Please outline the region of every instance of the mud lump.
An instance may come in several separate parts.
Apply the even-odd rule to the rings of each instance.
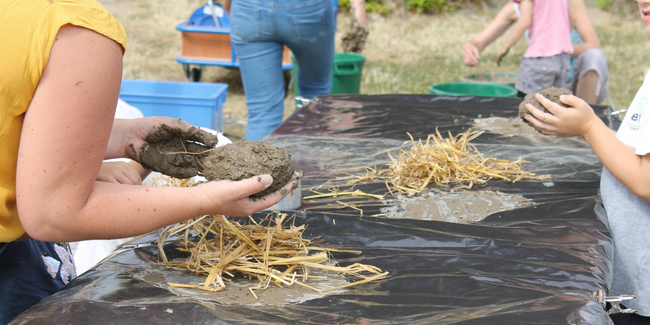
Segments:
[[[214,148],[207,157],[202,160],[204,176],[210,181],[225,180],[231,180],[236,181],[267,173],[273,177],[273,183],[267,189],[250,196],[251,199],[255,199],[262,198],[278,190],[290,182],[294,182],[294,189],[297,185],[298,179],[302,176],[301,172],[295,171],[291,159],[291,155],[286,151],[270,145],[264,141],[252,141],[243,140],[220,147]]]
[[[570,107],[562,103],[561,103],[559,99],[561,95],[574,95],[569,89],[565,88],[551,87],[538,92],[551,101],[556,103],[564,107]],[[534,107],[544,112],[549,112],[542,104],[535,99],[535,95],[537,92],[533,93],[530,93],[525,96],[523,101],[519,105],[519,115],[526,123],[531,124],[523,118],[530,113],[525,106],[527,103],[531,103]]]

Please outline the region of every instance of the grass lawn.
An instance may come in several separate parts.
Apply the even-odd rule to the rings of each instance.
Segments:
[[[438,83],[458,81],[461,76],[474,73],[489,72],[517,72],[520,58],[526,49],[522,40],[510,51],[500,66],[496,66],[496,54],[506,40],[504,36],[484,51],[479,68],[469,68],[462,64],[462,51],[464,43],[488,24],[497,12],[497,7],[490,10],[466,9],[443,15],[410,15],[408,19],[370,14],[370,33],[364,55],[366,59],[362,75],[361,94],[426,94],[430,85]],[[181,81],[186,79],[181,65],[174,60],[181,52],[181,33],[175,29],[176,25],[188,19],[192,12],[206,2],[197,0],[156,1],[150,0],[100,0],[115,16],[122,23],[128,34],[128,47],[124,63],[124,78],[135,79]],[[629,105],[650,66],[650,61],[645,61],[646,53],[650,53],[650,41],[643,30],[641,19],[635,15],[614,14],[598,9],[595,5],[595,0],[587,0],[589,12],[601,42],[601,46],[609,61],[611,94],[616,108],[621,109]],[[235,122],[246,120],[246,104],[238,70],[212,66],[206,66],[201,81],[228,83],[229,88],[224,109],[224,132],[240,138],[244,133],[244,125]],[[340,35],[346,30],[351,20],[347,14],[338,14],[337,50],[340,45]],[[294,109],[292,93],[286,99],[285,115],[289,115]],[[492,1],[498,5],[507,0]]]

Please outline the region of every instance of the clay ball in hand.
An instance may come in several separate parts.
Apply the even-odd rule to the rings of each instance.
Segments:
[[[564,107],[569,107],[562,103],[561,103],[559,99],[561,95],[570,95],[574,94],[568,89],[564,88],[551,87],[538,92],[551,101],[556,103]],[[523,118],[530,113],[525,106],[527,103],[531,103],[534,107],[544,112],[548,112],[548,110],[539,102],[535,99],[536,92],[527,94],[524,99],[519,106],[519,116],[527,123],[529,122]]]
[[[220,147],[214,148],[210,153],[203,161],[203,171],[205,178],[211,181],[215,180],[231,180],[236,181],[249,178],[257,175],[268,174],[273,177],[273,182],[267,189],[250,196],[251,199],[259,199],[273,193],[281,188],[291,181],[297,183],[298,179],[302,176],[302,173],[295,171],[291,159],[291,155],[286,151],[268,144],[264,141],[252,141],[242,140]]]

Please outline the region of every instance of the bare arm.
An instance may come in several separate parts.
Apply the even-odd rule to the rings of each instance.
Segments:
[[[353,9],[354,15],[357,20],[361,26],[363,26],[367,31],[369,28],[366,12],[365,5],[365,0],[350,0],[351,5]]]
[[[565,108],[548,100],[538,93],[535,98],[546,107],[552,114],[546,113],[536,109],[529,103],[526,107],[533,114],[526,117],[536,128],[546,134],[555,135],[562,137],[580,136],[588,142],[605,167],[623,184],[632,192],[646,202],[650,203],[650,155],[638,156],[633,150],[618,139],[615,135],[596,115],[591,107],[583,100],[575,96],[562,96],[560,100],[571,107]]]
[[[192,188],[170,188],[115,184],[96,181],[102,161],[109,151],[123,154],[127,149],[116,146],[107,151],[122,75],[122,51],[120,45],[107,38],[87,29],[66,25],[61,28],[52,47],[49,60],[25,117],[20,142],[16,182],[18,214],[25,229],[32,238],[45,241],[75,241],[89,239],[120,238],[145,233],[166,225],[204,214],[221,214],[244,216],[277,203],[283,197],[277,193],[264,200],[252,201],[247,197],[267,187],[272,180],[267,176],[235,182],[211,182]]]
[[[480,58],[480,53],[490,44],[500,37],[517,19],[512,2],[509,2],[505,4],[494,19],[477,35],[471,40],[466,43],[464,47],[463,60],[467,66],[478,66],[478,61]]]
[[[596,32],[587,12],[587,10],[583,0],[571,0],[569,3],[569,12],[572,25],[577,29],[584,42],[583,44],[574,44],[574,51],[571,57],[577,57],[585,51],[591,48],[600,48],[600,43]]]
[[[523,0],[520,4],[520,11],[521,13],[519,18],[515,24],[512,31],[503,47],[502,52],[507,52],[507,50],[513,46],[523,37],[525,32],[530,26],[532,19],[532,7],[533,5],[531,0]]]
[[[223,0],[223,4],[222,5],[225,11],[229,16],[230,14],[231,0]]]

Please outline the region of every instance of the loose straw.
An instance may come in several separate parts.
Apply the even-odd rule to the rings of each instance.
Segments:
[[[449,137],[444,139],[436,129],[436,134],[429,135],[425,141],[420,140],[416,141],[410,135],[412,147],[407,150],[402,147],[398,153],[388,152],[391,162],[386,169],[365,167],[365,174],[354,177],[347,184],[356,184],[372,180],[379,180],[384,182],[391,194],[399,193],[411,196],[419,194],[430,184],[443,185],[456,184],[460,188],[470,189],[475,184],[484,184],[493,179],[498,179],[514,183],[524,179],[548,179],[548,175],[539,176],[523,170],[523,165],[530,163],[520,158],[516,161],[488,157],[484,157],[470,141],[481,135],[483,131],[468,131],[454,137],[449,132]]]
[[[235,223],[220,215],[199,217],[165,228],[161,233],[158,240],[159,250],[163,264],[169,268],[189,270],[195,274],[207,276],[201,285],[190,284],[168,283],[171,287],[191,288],[217,292],[224,289],[227,282],[237,273],[251,279],[257,279],[256,283],[249,287],[250,291],[264,289],[271,285],[281,287],[296,284],[323,293],[383,278],[389,274],[373,266],[357,263],[345,267],[337,266],[331,256],[331,252],[344,252],[360,254],[360,251],[347,251],[323,248],[314,246],[319,241],[312,241],[301,237],[306,225],[294,226],[287,214],[280,214],[274,219],[270,213],[263,221],[246,224]],[[320,280],[335,276],[347,276],[353,281],[344,285],[326,290],[321,290],[306,282]],[[164,250],[164,244],[177,243],[181,251],[188,252],[190,256],[181,260],[168,260]],[[322,270],[324,275],[318,275],[312,272],[313,269]]]

